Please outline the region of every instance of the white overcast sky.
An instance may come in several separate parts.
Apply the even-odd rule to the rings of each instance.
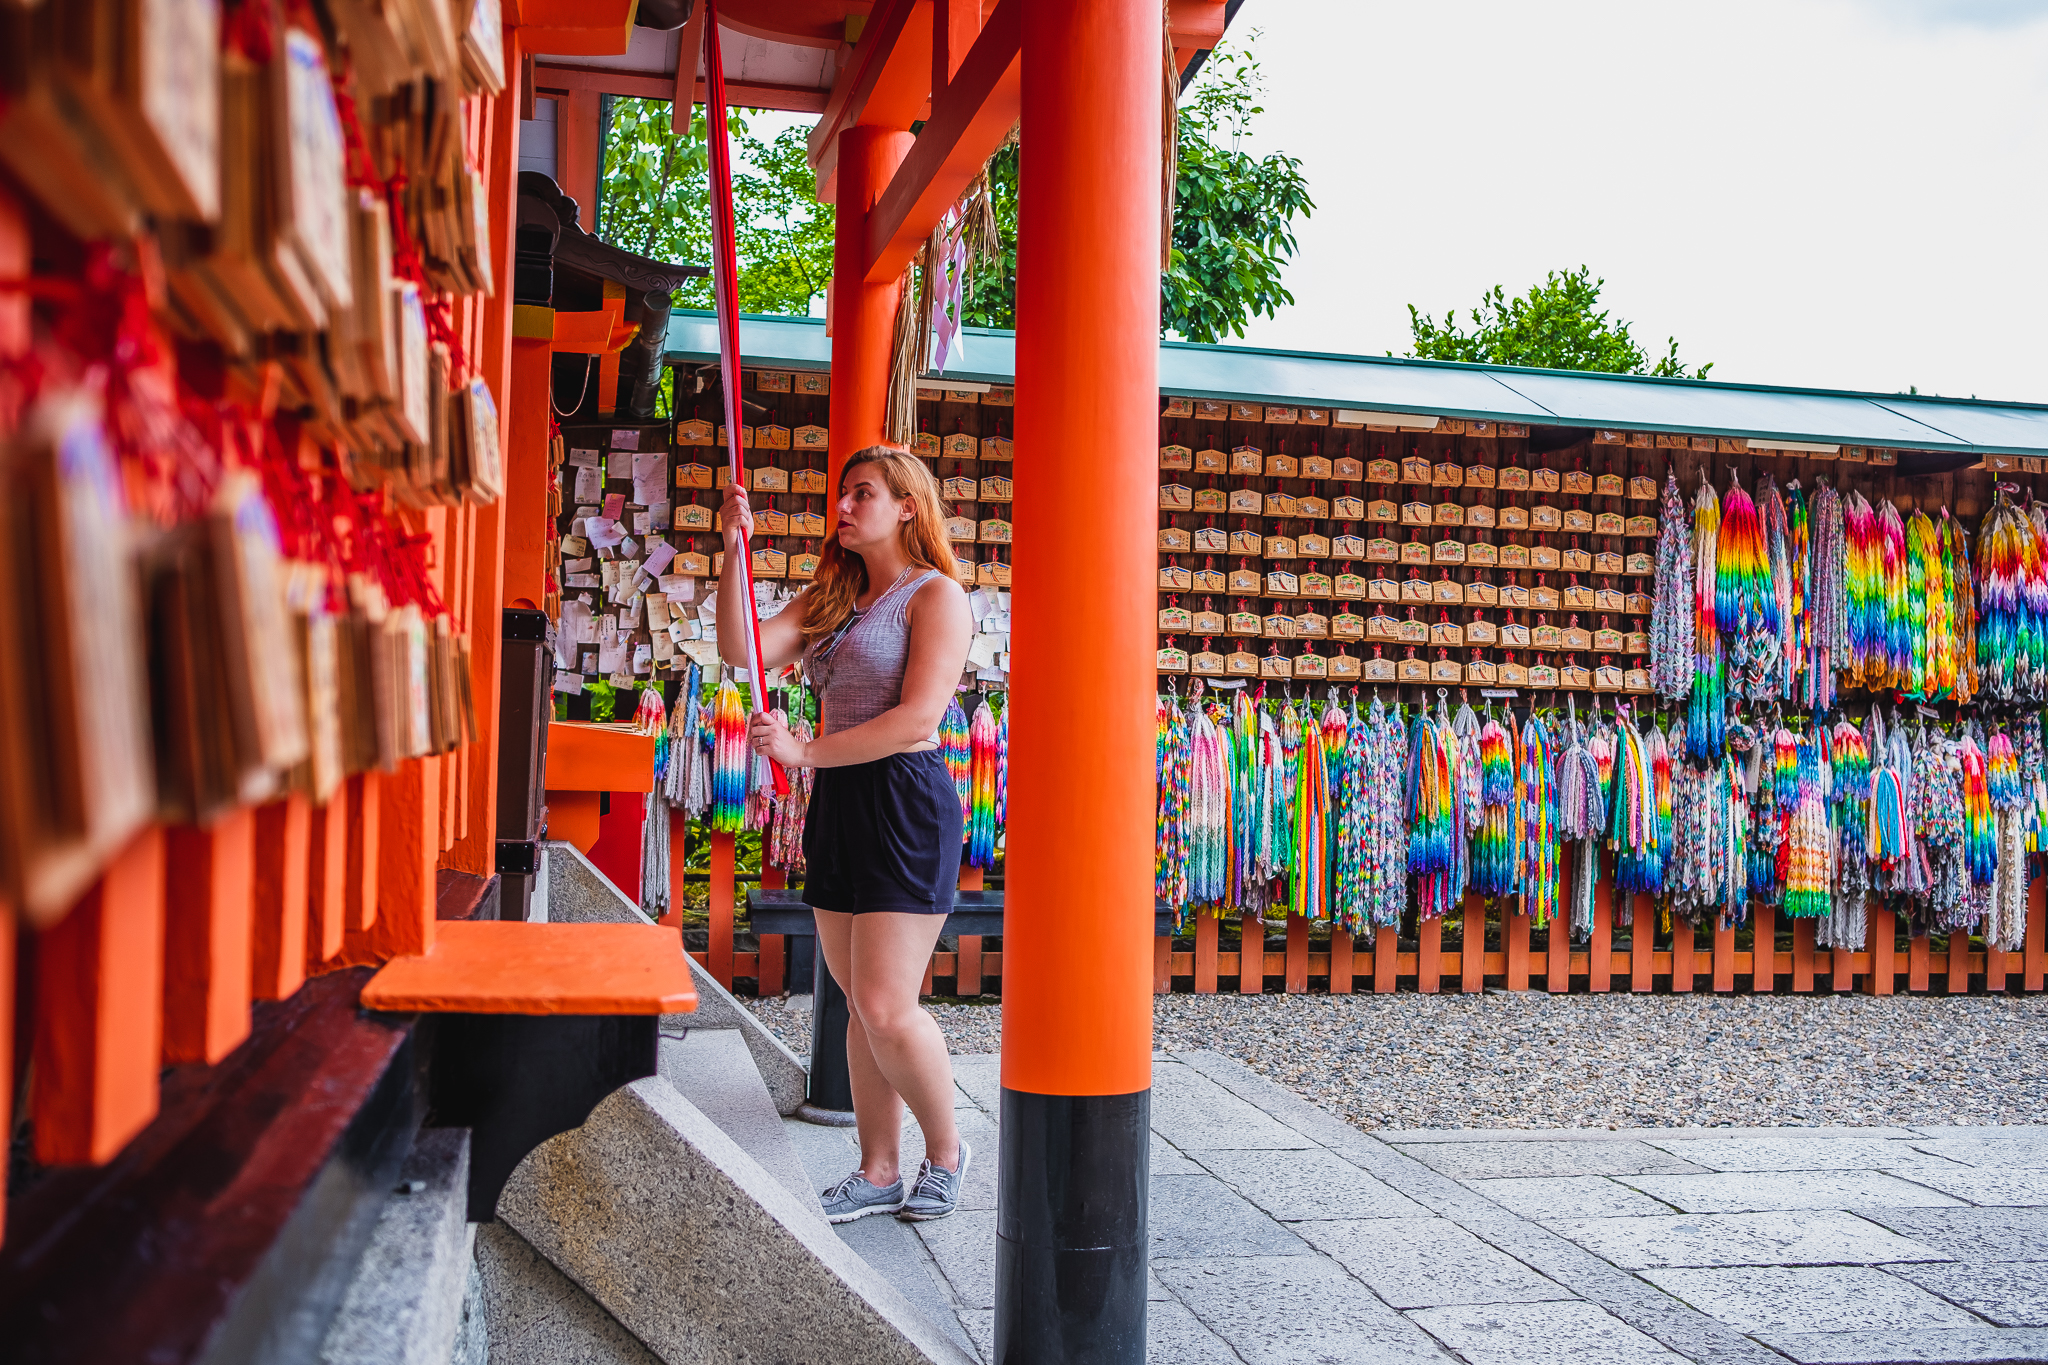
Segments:
[[[1248,0],[1232,29],[1257,29],[1268,89],[1253,147],[1301,156],[1317,206],[1285,281],[1299,302],[1249,329],[1250,344],[1349,353],[1407,352],[1409,302],[1430,313],[1471,306],[1494,283],[1519,293],[1550,269],[1588,265],[1608,282],[1604,298],[1650,350],[1676,335],[1683,360],[1714,361],[1717,380],[2048,401],[2048,199],[2041,152],[2048,111],[2048,0],[1722,0],[1714,5],[1653,0],[1438,0]]]

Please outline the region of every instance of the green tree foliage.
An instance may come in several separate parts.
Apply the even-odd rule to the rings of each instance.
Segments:
[[[1295,253],[1294,218],[1311,216],[1314,208],[1298,158],[1277,152],[1258,159],[1241,148],[1255,115],[1262,113],[1260,68],[1249,49],[1223,45],[1212,51],[1195,85],[1181,106],[1177,147],[1176,203],[1170,267],[1162,282],[1162,328],[1194,342],[1217,342],[1228,336],[1241,337],[1252,316],[1272,317],[1294,297],[1281,283],[1282,270]]]
[[[608,242],[652,259],[708,265],[712,251],[705,111],[696,108],[685,136],[675,134],[670,101],[619,97],[609,101],[598,235]],[[735,200],[742,216],[736,227],[740,305],[743,312],[805,315],[824,291],[832,267],[833,208],[817,203],[802,130],[788,129],[768,140],[748,131],[745,111],[734,111],[731,123]],[[679,306],[709,308],[714,300],[709,279],[689,281],[676,299]]]
[[[1223,44],[1213,51],[1180,110],[1177,143],[1176,205],[1170,267],[1162,279],[1162,330],[1201,343],[1242,336],[1252,316],[1272,316],[1294,297],[1281,283],[1281,273],[1297,248],[1293,220],[1310,216],[1314,208],[1298,159],[1279,152],[1258,158],[1241,148],[1255,116],[1262,113],[1260,67],[1248,49]],[[1014,328],[1019,148],[1015,142],[998,153],[989,166],[992,197],[1000,229],[1001,257],[978,274],[964,299],[966,321],[992,327]]]
[[[1409,304],[1413,342],[1412,357],[1557,369],[1704,379],[1713,366],[1711,362],[1690,373],[1679,359],[1676,340],[1667,337],[1667,352],[1652,364],[1651,357],[1631,336],[1629,323],[1610,320],[1609,312],[1598,307],[1605,280],[1592,278],[1588,266],[1575,271],[1551,272],[1525,295],[1509,299],[1498,284],[1482,297],[1480,306],[1470,311],[1471,331],[1459,327],[1457,310],[1448,311],[1441,325]]]
[[[1170,267],[1162,279],[1162,329],[1201,343],[1242,336],[1247,322],[1293,301],[1280,276],[1297,249],[1294,222],[1314,211],[1298,159],[1279,152],[1256,158],[1241,146],[1261,106],[1262,78],[1248,45],[1217,47],[1180,109],[1176,211]],[[606,241],[657,259],[706,264],[710,249],[705,119],[698,109],[685,135],[676,135],[668,101],[621,98],[609,101],[599,233]],[[737,232],[742,311],[804,315],[826,290],[832,263],[833,208],[819,203],[801,129],[788,129],[772,139],[755,137],[734,117],[735,197],[743,217]],[[1020,148],[1014,141],[990,160],[989,174],[1000,239],[998,258],[977,270],[964,298],[964,321],[986,326],[1014,328]],[[709,281],[694,281],[677,301],[687,306],[710,307]]]

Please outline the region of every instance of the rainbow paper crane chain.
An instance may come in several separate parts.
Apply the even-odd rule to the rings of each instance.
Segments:
[[[994,867],[997,829],[996,808],[996,784],[999,761],[998,726],[988,700],[984,697],[977,707],[969,726],[970,756],[970,797],[966,834],[966,860],[970,866],[985,869]],[[1178,897],[1167,897],[1175,906],[1184,902],[1185,836],[1185,723],[1183,718],[1177,724],[1177,771],[1175,779],[1176,827],[1174,834],[1175,863],[1182,871]]]

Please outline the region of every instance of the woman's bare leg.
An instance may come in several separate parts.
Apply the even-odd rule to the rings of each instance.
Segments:
[[[818,912],[828,965],[849,996],[848,1057],[862,1148],[862,1169],[870,1181],[884,1186],[897,1177],[900,1158],[900,1102],[908,1102],[924,1133],[928,1155],[937,1165],[957,1170],[960,1143],[953,1113],[954,1090],[949,1056],[939,1027],[917,1000],[927,962],[943,927],[944,916],[891,913],[852,915]]]
[[[858,1013],[852,1006],[854,969],[852,927],[860,915],[816,909],[814,914],[827,967],[850,1002],[845,1045],[861,1155],[860,1170],[871,1183],[884,1188],[899,1178],[902,1100],[876,1064]]]

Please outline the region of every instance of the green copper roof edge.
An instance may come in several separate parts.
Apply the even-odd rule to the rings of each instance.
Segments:
[[[1536,412],[1513,408],[1478,408],[1371,399],[1373,410],[1562,426],[1612,425],[1625,430],[1869,445],[1891,448],[2035,455],[2048,452],[2048,445],[2032,446],[1967,441],[1893,408],[1894,402],[1946,406],[1960,411],[1987,410],[2048,415],[2048,403],[1860,391],[1556,369],[1191,342],[1162,340],[1160,350],[1242,357],[1249,361],[1276,358],[1460,373],[1490,379]],[[1752,393],[1768,396],[1807,397],[1868,403],[1926,432],[1909,441],[1843,437],[1838,431],[1660,422],[1618,418],[1595,422],[1552,412],[1508,382],[1523,375],[1617,384],[1669,386],[1697,393]],[[1161,392],[1217,400],[1341,407],[1342,403],[1320,395],[1303,396],[1272,390],[1225,389],[1175,384]],[[1007,385],[1015,381],[1012,373],[962,367],[931,379]],[[745,363],[809,370],[829,368],[829,362],[742,352]],[[742,313],[742,321],[778,326],[824,328],[824,318]],[[1014,330],[968,326],[964,334],[1014,341]],[[709,320],[709,309],[674,309],[674,315]],[[710,353],[671,351],[670,359],[710,360]]]

